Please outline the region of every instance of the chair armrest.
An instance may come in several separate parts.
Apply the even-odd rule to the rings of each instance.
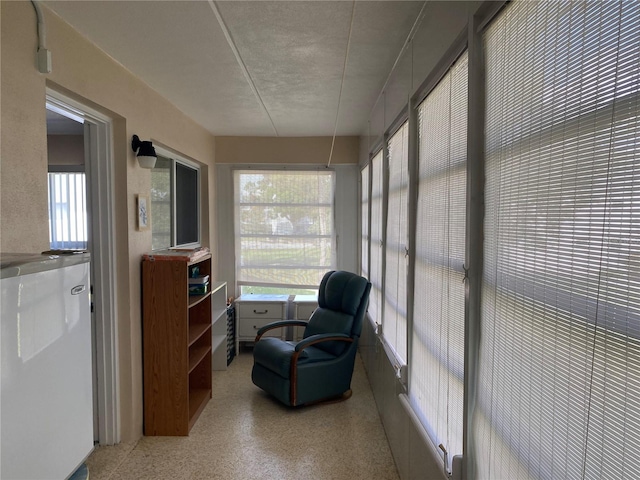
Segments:
[[[263,334],[268,331],[277,328],[281,328],[289,326],[306,326],[307,322],[299,320],[284,320],[270,323],[260,328],[257,332],[255,342],[259,341]]]
[[[328,341],[343,341],[347,343],[351,343],[355,340],[348,335],[340,333],[328,333],[326,334],[320,334],[312,335],[302,340],[295,345],[295,349],[291,358],[290,373],[290,397],[292,405],[297,405],[297,365],[298,359],[303,352],[303,349],[312,345]]]
[[[296,344],[295,349],[296,352],[301,352],[305,348],[312,345],[323,342],[328,341],[344,341],[349,343],[353,342],[353,338],[346,334],[338,333],[329,333],[325,334],[318,334],[310,336],[302,340]]]

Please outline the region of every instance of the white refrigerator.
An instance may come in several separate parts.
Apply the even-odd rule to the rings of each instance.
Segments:
[[[89,270],[89,254],[78,254],[61,256],[0,254],[1,309],[0,468],[0,479],[27,479],[65,480],[82,464],[93,448],[92,353]]]

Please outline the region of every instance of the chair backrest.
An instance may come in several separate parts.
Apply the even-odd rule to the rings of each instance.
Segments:
[[[311,316],[304,333],[304,338],[317,334],[332,333],[344,333],[357,340],[362,330],[362,323],[366,309],[371,285],[365,278],[350,272],[342,271],[330,271],[325,274],[320,284],[318,298],[318,307]],[[315,346],[335,355],[341,354],[348,346],[346,342],[323,342]]]

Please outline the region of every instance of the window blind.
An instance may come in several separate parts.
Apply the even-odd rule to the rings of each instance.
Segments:
[[[237,261],[236,282],[241,286],[317,289],[325,272],[335,267],[333,217],[334,171],[303,171],[239,170],[234,173],[235,185],[235,220]]]
[[[369,165],[366,165],[361,171],[361,275],[368,279],[369,277],[369,214],[369,181],[370,177],[369,172]]]
[[[606,479],[640,478],[640,2],[627,1],[610,2],[512,2],[486,31],[486,210],[478,396],[473,424],[477,435],[473,452],[479,478]]]
[[[371,210],[370,239],[370,281],[372,284],[368,312],[371,321],[381,325],[382,317],[382,304],[383,268],[382,264],[383,256],[383,200],[383,151],[381,150],[371,159],[371,193],[370,206]]]
[[[467,103],[468,60],[465,52],[418,107],[419,170],[418,199],[416,225],[416,250],[413,329],[409,381],[409,399],[413,409],[421,420],[436,446],[441,444],[447,449],[449,462],[456,454],[462,454],[463,410],[465,290],[463,265],[465,253]]]
[[[86,184],[85,173],[53,172],[48,174],[50,249],[66,249],[83,250],[88,248],[86,190]]]
[[[388,345],[394,350],[400,361],[406,363],[407,343],[406,299],[408,236],[407,214],[408,202],[408,122],[405,122],[388,141],[389,168],[389,184],[385,257],[385,282],[383,324],[383,336]]]

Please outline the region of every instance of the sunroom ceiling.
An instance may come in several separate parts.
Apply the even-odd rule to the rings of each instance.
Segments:
[[[425,4],[417,1],[150,1],[48,1],[44,4],[109,55],[170,101],[178,108],[215,135],[266,136],[322,136],[333,135],[337,120],[337,135],[358,135],[366,133],[368,117],[411,30]]]

